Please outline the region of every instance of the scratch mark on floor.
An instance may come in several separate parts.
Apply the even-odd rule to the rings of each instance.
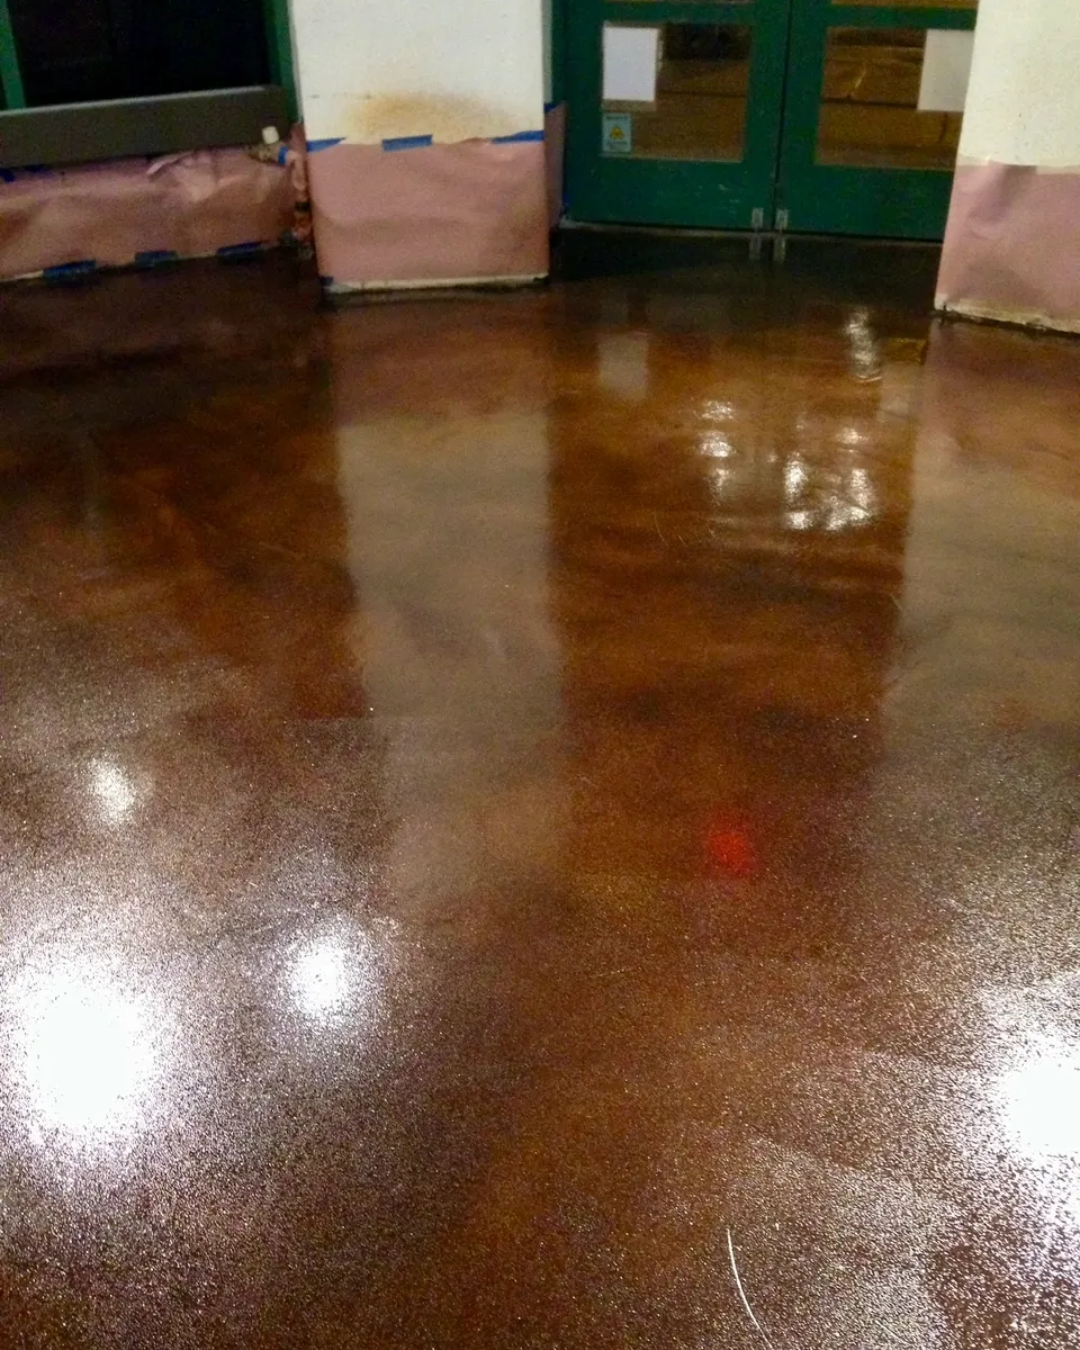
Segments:
[[[774,1345],[760,1322],[754,1313],[746,1294],[738,1270],[730,1226],[726,1230],[731,1267],[740,1299],[751,1322],[760,1335],[768,1350],[775,1350]]]

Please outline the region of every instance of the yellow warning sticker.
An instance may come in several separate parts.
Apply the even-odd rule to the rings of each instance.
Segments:
[[[602,153],[609,155],[632,155],[633,145],[633,132],[632,115],[628,113],[602,114]]]

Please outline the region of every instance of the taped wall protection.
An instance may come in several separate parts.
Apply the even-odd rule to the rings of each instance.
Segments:
[[[1080,267],[1076,266],[1080,242],[1080,170],[1046,170],[1025,166],[962,163],[957,169],[937,288],[937,308],[976,317],[1080,332]]]
[[[80,271],[225,253],[232,255],[278,242],[294,225],[302,166],[295,151],[282,146],[279,151],[232,149],[207,150],[155,159],[130,159],[64,169],[5,172],[0,183],[0,279],[47,273],[53,280]]]
[[[546,147],[542,140],[516,138],[508,142],[476,141],[408,147],[408,153],[387,152],[383,147],[344,143],[311,156],[308,163],[319,274],[338,289],[484,280],[516,280],[541,276],[548,271],[548,219]]]

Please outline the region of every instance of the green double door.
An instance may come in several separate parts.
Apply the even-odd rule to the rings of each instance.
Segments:
[[[943,234],[955,164],[977,0],[854,0],[740,0],[726,4],[710,0],[568,0],[564,51],[570,122],[567,189],[570,216],[580,221],[849,234],[879,237],[935,239]]]

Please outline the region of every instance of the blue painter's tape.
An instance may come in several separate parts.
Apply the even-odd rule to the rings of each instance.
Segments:
[[[383,139],[382,144],[382,150],[389,152],[428,147],[433,144],[433,135],[426,135]]]
[[[63,282],[93,275],[97,270],[96,260],[78,260],[67,263],[44,268],[42,274],[46,281]]]
[[[0,181],[7,183],[12,183],[16,181],[16,175],[14,171],[6,168],[0,168]]]
[[[492,144],[502,144],[524,142],[544,142],[546,133],[542,130],[531,130],[492,138]]]
[[[313,153],[337,146],[343,142],[344,137],[336,137],[311,140],[306,141],[306,148],[309,153]]]
[[[177,261],[180,257],[176,250],[149,250],[135,253],[135,264],[140,267],[153,267]]]
[[[546,102],[544,105],[544,110],[545,114],[549,114],[562,105],[560,101],[556,101],[554,102]]]
[[[216,255],[224,260],[249,256],[263,249],[263,244],[259,241],[250,241],[233,245],[219,247]]]

